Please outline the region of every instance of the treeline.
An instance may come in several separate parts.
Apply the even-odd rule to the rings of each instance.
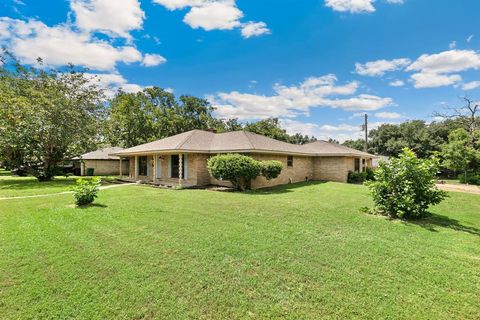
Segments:
[[[112,99],[107,99],[104,90],[95,83],[95,77],[71,66],[58,71],[47,68],[36,68],[22,65],[11,55],[4,53],[0,58],[0,166],[11,168],[23,168],[40,180],[49,180],[55,175],[59,163],[100,147],[109,145],[114,146],[130,147],[194,129],[213,130],[220,132],[236,130],[246,130],[288,142],[300,144],[314,140],[315,138],[299,134],[289,135],[281,127],[277,118],[249,123],[241,123],[236,119],[221,120],[214,117],[214,109],[207,100],[187,95],[180,96],[177,100],[173,94],[157,87],[147,88],[137,93],[118,92]]]

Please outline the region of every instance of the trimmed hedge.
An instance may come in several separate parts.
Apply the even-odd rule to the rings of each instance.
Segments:
[[[230,181],[235,188],[242,191],[251,187],[251,181],[260,175],[264,176],[269,180],[273,179],[279,176],[283,168],[282,164],[277,161],[258,161],[248,156],[237,154],[224,154],[212,157],[208,160],[207,167],[212,176],[217,179]]]

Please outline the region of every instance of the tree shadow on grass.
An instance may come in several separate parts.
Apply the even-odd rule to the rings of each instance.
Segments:
[[[79,206],[77,206],[78,209],[82,209],[95,208],[106,208],[109,206],[102,204],[97,203],[93,203],[91,204]]]
[[[431,214],[431,215],[421,220],[416,220],[405,222],[407,223],[417,225],[423,228],[432,232],[439,232],[438,228],[448,228],[456,231],[465,232],[473,235],[480,236],[480,229],[471,226],[467,226],[463,225],[460,221],[453,219],[449,218],[449,217],[436,214]]]
[[[326,183],[326,181],[307,181],[303,182],[295,183],[283,185],[252,190],[245,192],[245,194],[250,195],[259,195],[276,194],[280,194],[292,192],[296,189],[301,188],[307,186],[311,186],[318,185]]]

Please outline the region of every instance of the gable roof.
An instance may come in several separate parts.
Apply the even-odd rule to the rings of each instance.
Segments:
[[[110,147],[106,148],[102,148],[82,155],[78,157],[73,158],[73,160],[81,160],[79,159],[86,160],[119,160],[119,157],[111,154],[120,152],[124,149],[123,148],[117,147]]]
[[[239,131],[220,133],[198,130],[194,130],[130,148],[112,154],[120,156],[138,155],[157,152],[160,153],[164,152],[207,153],[230,153],[234,152],[255,153],[286,154],[312,156],[321,155],[325,156],[342,155],[372,156],[372,155],[342,146],[339,148],[334,148],[334,144],[323,141],[316,141],[321,143],[317,144],[313,143],[305,145],[297,145],[276,140],[268,137],[245,131]]]

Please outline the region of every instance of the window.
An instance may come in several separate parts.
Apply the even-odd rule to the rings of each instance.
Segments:
[[[357,172],[361,171],[360,170],[360,159],[356,158],[355,161],[355,167],[354,171]]]
[[[293,156],[287,156],[287,166],[289,167],[293,167]]]
[[[148,161],[147,156],[143,156],[139,157],[139,175],[143,176],[147,176],[148,174]]]

